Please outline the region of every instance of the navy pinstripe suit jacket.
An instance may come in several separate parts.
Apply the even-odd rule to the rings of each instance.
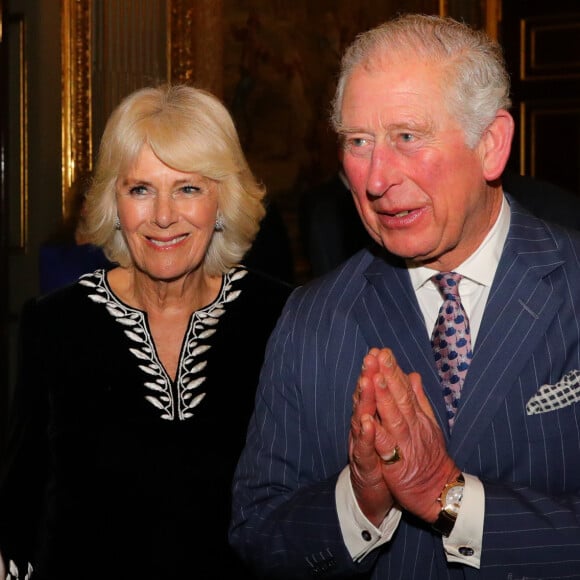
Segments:
[[[353,394],[364,354],[372,347],[391,347],[405,372],[418,371],[441,427],[445,425],[445,410],[427,331],[406,270],[400,260],[363,249],[335,271],[294,291],[270,340],[248,436],[235,478],[231,541],[238,551],[268,578],[351,578],[359,574],[374,579],[531,579],[580,578],[580,383],[580,306],[580,235],[540,221],[508,197],[511,208],[511,225],[485,311],[452,436],[447,439],[449,453],[461,469],[482,479],[485,490],[485,517],[481,570],[446,562],[440,537],[422,522],[405,513],[392,541],[355,564],[345,549],[338,524],[334,492],[337,475],[347,463],[347,445]],[[557,385],[556,408],[532,415],[527,404],[544,385]]]

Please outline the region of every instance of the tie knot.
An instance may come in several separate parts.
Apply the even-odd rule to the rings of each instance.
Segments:
[[[463,276],[455,272],[441,272],[431,278],[439,289],[445,299],[450,299],[450,295],[455,298],[459,297],[458,287],[459,283]]]

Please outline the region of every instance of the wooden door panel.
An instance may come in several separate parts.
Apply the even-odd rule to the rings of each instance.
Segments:
[[[512,79],[513,112],[517,125],[517,130],[509,166],[520,173],[555,183],[580,195],[580,3],[568,0],[511,0],[503,3],[503,20],[501,26],[500,40],[505,49],[506,58]]]

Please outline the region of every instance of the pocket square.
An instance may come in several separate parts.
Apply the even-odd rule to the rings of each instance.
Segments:
[[[541,386],[537,393],[529,399],[526,406],[526,410],[528,415],[538,414],[557,410],[580,401],[580,370],[572,370],[563,376],[556,384],[552,385],[546,384]]]

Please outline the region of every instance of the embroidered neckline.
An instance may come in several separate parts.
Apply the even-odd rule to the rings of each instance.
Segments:
[[[168,375],[160,361],[148,326],[145,312],[131,307],[122,302],[112,291],[107,281],[105,269],[81,276],[79,283],[89,289],[88,297],[94,302],[103,305],[116,322],[124,327],[123,333],[132,341],[134,346],[129,349],[138,361],[138,367],[144,374],[145,399],[159,410],[161,418],[169,421],[190,419],[194,415],[193,411],[201,402],[207,393],[200,388],[206,380],[204,372],[208,362],[203,356],[211,347],[207,340],[216,332],[220,317],[225,313],[226,305],[239,297],[241,290],[235,288],[237,282],[246,276],[247,270],[237,267],[224,274],[220,292],[216,300],[207,306],[192,313],[186,333],[174,383]]]

